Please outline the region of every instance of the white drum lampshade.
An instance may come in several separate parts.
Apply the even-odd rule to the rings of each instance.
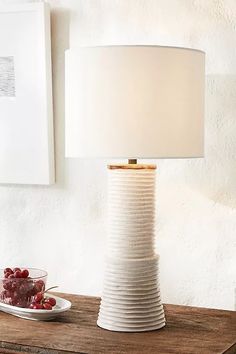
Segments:
[[[66,52],[66,156],[70,157],[135,158],[167,158],[202,157],[203,153],[204,81],[204,53],[200,51],[187,49],[155,46],[112,46],[110,47],[100,47],[71,49]]]
[[[84,158],[130,158],[128,165],[109,165],[108,246],[103,293],[98,320],[99,327],[111,330],[132,332],[159,329],[165,325],[165,317],[160,295],[158,276],[158,264],[159,258],[154,251],[155,227],[155,165],[136,165],[136,159],[173,158],[183,158],[202,157],[204,153],[204,81],[205,55],[202,51],[183,48],[154,46],[109,46],[105,47],[86,47],[67,50],[66,58],[66,156]]]

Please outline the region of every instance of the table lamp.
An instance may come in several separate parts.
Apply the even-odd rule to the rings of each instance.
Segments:
[[[155,252],[155,164],[138,164],[136,159],[173,158],[185,158],[202,157],[204,150],[204,52],[192,49],[160,46],[131,46],[106,46],[75,48],[67,51],[66,56],[66,157],[93,158],[128,159],[128,164],[109,164],[108,169],[108,245],[106,254],[104,284],[97,324],[102,328],[115,331],[138,332],[159,329],[165,325],[165,316],[160,294],[158,275],[159,256]]]

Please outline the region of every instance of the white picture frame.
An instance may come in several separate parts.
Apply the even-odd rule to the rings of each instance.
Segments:
[[[40,2],[38,3],[30,3],[12,4],[0,6],[0,183],[31,184],[47,185],[55,183],[53,123],[52,88],[50,21],[50,9],[48,3]]]

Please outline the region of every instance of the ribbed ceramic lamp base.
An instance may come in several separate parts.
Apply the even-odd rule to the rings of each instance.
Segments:
[[[155,254],[154,249],[155,191],[155,170],[153,166],[147,166],[141,165],[131,166],[127,165],[123,167],[113,166],[109,169],[109,201],[108,206],[109,216],[108,239],[108,255],[106,259],[104,286],[97,325],[103,328],[115,331],[136,332],[147,331],[162,328],[165,324],[165,319],[163,307],[161,301],[158,274],[158,263],[159,257]]]

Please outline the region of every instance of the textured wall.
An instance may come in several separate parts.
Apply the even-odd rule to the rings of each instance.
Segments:
[[[64,51],[70,45],[89,44],[161,44],[199,48],[206,51],[206,159],[157,161],[157,248],[161,256],[162,299],[166,302],[230,309],[234,308],[236,281],[236,105],[236,5],[235,0],[49,0],[52,7],[52,36],[57,183],[54,187],[0,186],[0,266],[11,264],[28,265],[49,269],[51,285],[58,284],[62,291],[91,294],[101,294],[105,235],[106,177],[105,161],[64,160]],[[17,1],[0,0],[0,4]],[[71,27],[69,32],[69,17],[71,22]]]

